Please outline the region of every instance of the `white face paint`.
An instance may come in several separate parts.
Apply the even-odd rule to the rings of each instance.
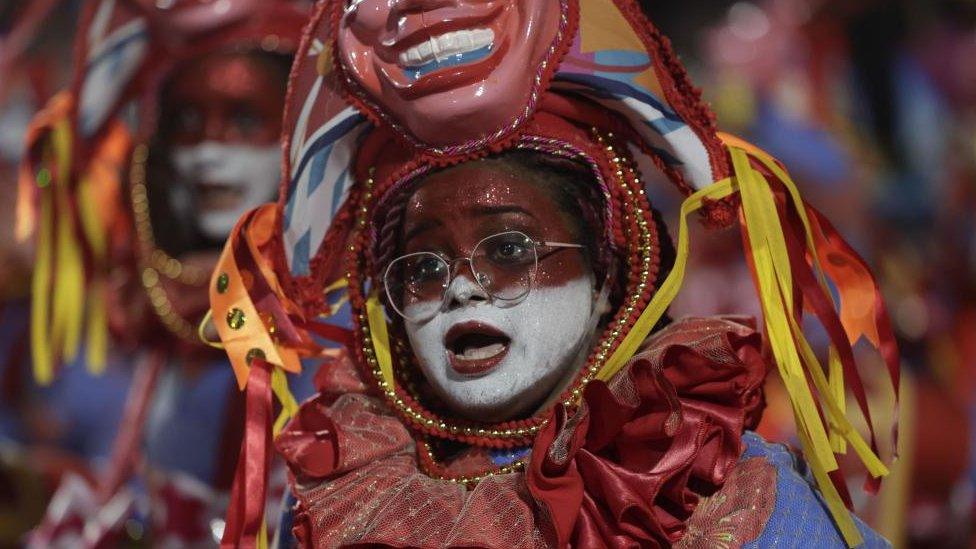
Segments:
[[[455,277],[448,290],[443,310],[427,322],[406,322],[406,332],[422,372],[438,396],[453,410],[463,416],[478,421],[495,422],[529,414],[555,391],[562,389],[565,383],[583,363],[601,311],[594,297],[594,282],[591,276],[580,277],[558,287],[534,287],[526,298],[514,305],[502,306],[487,299],[482,289],[465,275]],[[487,330],[505,337],[475,345],[457,345],[457,332],[483,331]],[[488,370],[477,374],[466,374],[458,371],[459,354],[462,363],[488,365]],[[497,343],[498,339],[507,339],[507,343]]]
[[[173,150],[172,159],[178,180],[190,193],[196,208],[197,223],[202,234],[210,239],[221,240],[227,237],[242,214],[274,198],[280,175],[281,152],[277,144],[261,147],[242,145],[231,145],[218,142],[205,142],[197,145],[178,147]]]

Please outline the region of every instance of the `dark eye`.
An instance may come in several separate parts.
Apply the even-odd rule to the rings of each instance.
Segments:
[[[413,285],[420,285],[429,283],[435,281],[440,281],[444,280],[446,271],[446,264],[441,260],[432,256],[422,257],[411,263],[406,274],[408,282]]]
[[[262,126],[262,120],[254,111],[248,108],[239,108],[234,113],[232,118],[234,127],[243,135],[248,135],[260,130]]]
[[[179,111],[176,122],[177,127],[177,131],[186,134],[192,134],[200,131],[202,127],[202,118],[198,110],[194,108],[187,108]]]
[[[527,240],[524,236],[514,234],[512,235],[501,235],[484,243],[485,249],[485,255],[489,261],[497,265],[519,265],[531,262],[533,257],[531,242]]]

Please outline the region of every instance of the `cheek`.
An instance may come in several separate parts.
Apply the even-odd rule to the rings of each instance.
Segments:
[[[242,132],[245,136],[246,143],[261,146],[266,146],[277,143],[281,131],[280,116],[269,115],[265,117],[265,120],[255,128],[247,128]]]
[[[346,23],[351,18],[345,18],[342,23],[338,35],[337,46],[339,50],[339,57],[347,71],[353,74],[362,85],[372,91],[378,88],[378,78],[373,66],[384,28],[385,17],[376,9],[364,9],[365,4],[375,4],[375,2],[367,2],[362,5],[351,23]]]
[[[356,80],[360,84],[372,94],[377,92],[379,88],[378,76],[374,70],[372,61],[373,55],[372,49],[358,40],[351,31],[347,30],[340,33],[338,43],[340,50],[340,58],[344,67]]]
[[[584,278],[589,275],[589,267],[582,258],[580,252],[573,250],[566,249],[540,260],[536,276],[536,285],[541,288],[558,288],[578,279]]]

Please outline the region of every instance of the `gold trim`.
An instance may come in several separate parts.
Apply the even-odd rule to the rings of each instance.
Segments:
[[[207,270],[185,265],[156,246],[149,210],[148,188],[146,183],[149,148],[145,143],[136,146],[133,153],[129,179],[136,232],[147,265],[155,269],[159,274],[187,285],[198,286],[208,282],[210,274]]]
[[[130,196],[132,204],[133,220],[138,241],[137,262],[141,271],[140,276],[142,284],[147,293],[153,311],[166,329],[181,339],[191,342],[197,342],[199,338],[198,327],[177,313],[165,287],[160,283],[160,275],[186,285],[199,287],[206,284],[209,275],[202,269],[188,267],[156,247],[149,211],[149,202],[146,181],[146,168],[150,148],[145,144],[139,144],[134,148],[129,173]]]

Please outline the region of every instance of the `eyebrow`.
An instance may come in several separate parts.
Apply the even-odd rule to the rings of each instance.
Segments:
[[[476,216],[482,217],[484,216],[514,213],[526,215],[534,219],[537,219],[535,215],[518,205],[513,204],[505,205],[499,205],[479,204],[472,207],[472,213]],[[438,226],[443,226],[442,222],[436,219],[426,219],[418,223],[409,229],[404,236],[404,242],[407,243],[422,233],[432,229]]]
[[[510,213],[517,213],[526,215],[534,219],[537,219],[533,213],[516,204],[495,205],[485,204],[478,204],[473,207],[473,213],[480,216],[494,215]]]
[[[404,235],[404,243],[410,242],[414,238],[420,234],[434,228],[434,227],[443,225],[441,222],[435,219],[427,219],[416,224]]]

